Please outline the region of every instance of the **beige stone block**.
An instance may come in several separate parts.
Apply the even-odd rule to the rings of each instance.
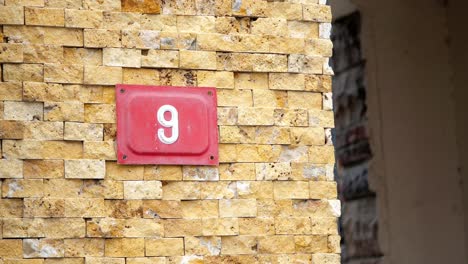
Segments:
[[[143,200],[143,214],[145,218],[160,218],[164,219],[169,218],[182,218],[182,214],[181,201],[155,200]]]
[[[171,256],[184,255],[184,239],[180,238],[164,238],[156,239],[158,238],[151,239],[147,238],[145,241],[145,250],[146,256]]]
[[[64,245],[63,240],[55,239],[23,239],[23,258],[57,258],[64,257]]]
[[[182,32],[206,33],[213,33],[216,31],[215,28],[215,17],[211,16],[177,16],[177,28]]]
[[[145,242],[144,238],[117,238],[115,239],[107,239],[105,242],[105,256],[112,257],[138,257],[145,256]]]
[[[123,184],[121,181],[114,181],[108,180],[100,181],[88,180],[84,180],[81,192],[81,197],[92,198],[118,199],[123,199],[124,195]]]
[[[226,237],[222,237],[222,249],[221,253],[224,255],[228,255],[249,254],[256,254],[257,250],[258,243],[257,242],[257,237],[253,236],[234,236],[228,237],[230,236]]]
[[[63,83],[83,83],[83,65],[75,65],[53,64],[44,64],[44,82]]]
[[[133,180],[143,180],[144,168],[143,166],[137,166],[131,165],[133,166],[120,165],[114,162],[106,162],[106,179],[116,180],[120,181]]]
[[[80,257],[99,257],[104,256],[104,240],[100,239],[92,238],[94,239],[86,238],[82,238],[80,239],[67,239],[64,241],[65,249],[65,257],[71,257],[75,258]]]
[[[300,145],[324,145],[325,143],[325,133],[323,128],[317,127],[318,128],[310,127],[293,127],[295,128],[291,128],[291,140],[293,144]]]
[[[58,178],[56,179],[44,179],[44,197],[51,198],[83,198],[81,194],[83,190],[83,180],[73,180],[62,178]]]
[[[304,127],[308,126],[308,111],[305,109],[275,109],[274,111],[275,125],[280,126],[299,126]]]
[[[62,8],[75,9],[79,9],[83,7],[83,5],[82,1],[79,1],[77,2],[73,0],[46,0],[48,1],[40,0],[30,0],[33,1],[40,1],[45,2],[45,6],[50,7]]]
[[[65,24],[65,20],[64,9],[52,8],[45,8],[25,7],[25,21],[27,25],[46,26],[52,26],[63,27]]]
[[[224,182],[220,181],[222,182],[206,182],[201,185],[201,198],[204,199],[228,199],[235,198],[236,194],[236,187],[235,183],[229,182]]]
[[[44,120],[49,121],[73,121],[80,122],[84,121],[84,103],[79,102],[68,101],[70,102],[44,102]]]
[[[305,163],[300,162],[298,163],[294,162],[292,164],[293,180],[304,180],[327,181],[334,181],[333,164],[319,164],[309,163],[305,162]]]
[[[1,2],[3,3],[7,6],[44,6],[44,0],[5,0]]]
[[[304,53],[305,46],[305,42],[304,39],[298,38],[293,38],[274,36],[268,36],[267,40],[269,45],[269,51],[270,53],[293,54],[300,54]]]
[[[103,125],[101,124],[78,123],[75,122],[65,122],[64,129],[64,140],[87,141],[98,141],[103,139]]]
[[[221,238],[217,237],[185,237],[184,240],[185,255],[196,255],[200,256],[213,255],[219,255],[221,251]]]
[[[63,160],[25,160],[23,164],[23,168],[24,178],[60,178],[64,176],[64,164]]]
[[[283,108],[287,106],[288,104],[288,97],[286,92],[284,91],[273,91],[269,90],[257,89],[258,90],[253,90],[253,102],[255,107],[278,107]]]
[[[235,79],[235,88],[238,89],[250,89],[254,90],[259,89],[269,89],[268,74],[266,73],[235,73],[234,77]]]
[[[83,217],[87,218],[94,217],[104,217],[106,214],[106,207],[104,204],[104,199],[100,198],[87,198],[85,199],[65,199],[65,215],[68,217]]]
[[[202,229],[203,236],[224,236],[239,235],[239,223],[237,218],[207,218],[202,220]]]
[[[273,90],[304,90],[305,88],[305,80],[304,75],[300,74],[282,73],[273,73],[269,74],[269,88]]]
[[[299,54],[290,54],[288,62],[288,71],[295,73],[318,74],[323,74],[323,66],[325,61],[325,57],[315,56],[311,56]]]
[[[216,62],[217,64],[216,52],[198,51],[180,50],[180,68],[189,69],[201,69],[216,70]]]
[[[121,30],[93,29],[84,29],[84,46],[91,48],[98,48],[115,47],[117,48],[122,46],[121,39]]]
[[[177,17],[172,15],[165,15],[147,14],[143,14],[141,18],[141,28],[143,29],[160,31],[171,32],[177,32]]]
[[[320,93],[302,92],[288,91],[288,99],[289,107],[292,108],[318,109],[322,109],[322,94]]]
[[[65,160],[65,178],[74,179],[104,179],[105,173],[105,160]]]
[[[293,210],[292,215],[298,217],[305,217],[307,216],[315,218],[316,217],[339,217],[341,208],[340,201],[338,200],[293,200]]]
[[[307,162],[308,158],[308,146],[298,146],[290,145],[288,146],[281,146],[280,155],[278,159],[279,162]]]
[[[233,163],[231,164],[220,164],[219,166],[220,180],[224,181],[235,180],[255,180],[255,165],[252,163]]]
[[[105,11],[103,14],[103,22],[100,27],[104,29],[119,30],[136,30],[140,29],[140,21],[141,15],[140,13],[120,12],[115,12]]]
[[[234,88],[234,73],[230,72],[219,71],[198,71],[197,74],[197,80],[198,80],[197,84],[198,86],[207,87],[212,87],[230,89]]]
[[[255,127],[247,126],[237,127],[239,126],[220,126],[219,129],[219,142],[222,143],[255,143]]]
[[[334,147],[332,146],[312,146],[309,150],[308,154],[309,156],[309,162],[315,163],[328,164],[332,164],[335,162]]]
[[[202,235],[202,220],[198,219],[167,219],[163,221],[164,229],[164,235],[165,237],[200,236]]]
[[[313,4],[307,4],[303,6],[303,19],[307,21],[321,22],[330,23],[332,20],[331,8],[327,5]]]
[[[117,67],[95,66],[85,65],[84,70],[84,83],[87,84],[110,85],[114,85],[122,82],[122,67]]]
[[[257,35],[268,35],[283,36],[287,36],[288,30],[287,24],[287,20],[283,18],[278,18],[274,17],[276,18],[259,18],[256,20],[251,22],[251,33]]]
[[[219,212],[218,214],[219,209],[218,200],[204,200],[202,201],[181,201],[182,218],[189,219],[211,218],[215,218],[219,217]]]
[[[44,219],[38,218],[4,218],[3,221],[3,238],[17,238],[38,237],[44,237]]]
[[[6,120],[0,120],[0,138],[5,139],[21,139],[25,138],[25,130],[26,130],[25,126],[25,122],[20,121]]]
[[[238,162],[272,162],[276,161],[279,157],[281,151],[279,146],[267,145],[256,145],[242,144],[236,146],[236,150],[237,156],[236,158]]]
[[[196,72],[196,71],[185,70],[165,69],[161,69],[160,74],[160,84],[162,85],[177,86],[196,86],[197,79]]]
[[[245,0],[245,1],[232,2],[232,14],[238,16],[246,16],[261,17],[266,16],[267,8],[267,3],[266,1]]]
[[[124,68],[123,71],[123,83],[126,84],[132,84],[153,85],[159,85],[160,79],[159,75],[159,71],[154,69],[140,69]]]
[[[0,100],[12,100],[21,101],[22,99],[22,86],[21,82],[1,82],[0,85]]]
[[[116,160],[116,146],[114,141],[85,141],[83,145],[83,156],[86,158],[93,159]]]
[[[107,141],[115,141],[117,136],[117,127],[115,123],[113,124],[103,124],[104,126],[104,140]]]
[[[287,254],[288,253],[295,253],[294,236],[266,236],[262,237],[258,237],[258,253],[274,254],[283,253]]]
[[[281,18],[289,20],[302,20],[302,5],[297,3],[283,2],[268,2],[267,8],[267,12],[266,12],[269,17],[277,18]]]
[[[288,59],[286,55],[268,54],[256,54],[254,55],[253,56],[253,71],[258,72],[287,72],[288,70]]]
[[[249,72],[253,71],[254,58],[254,54],[238,53],[221,53],[217,52],[217,69],[224,71],[238,71]]]
[[[239,234],[242,235],[257,235],[255,236],[264,235],[274,235],[275,233],[275,228],[274,219],[272,218],[240,218],[239,221]]]
[[[333,128],[334,126],[334,115],[332,111],[326,111],[318,110],[314,109],[316,110],[309,110],[309,125],[315,127],[328,127]]]
[[[184,166],[183,169],[183,180],[196,181],[218,181],[219,179],[219,172],[217,168],[213,167],[206,167],[188,166]]]
[[[126,219],[103,218],[101,219],[94,219],[87,222],[86,227],[87,237],[102,237],[106,238],[121,237],[155,237],[164,235],[163,229],[163,225],[157,220],[153,219],[138,219],[140,218]]]
[[[311,253],[326,252],[328,251],[327,236],[325,235],[313,235],[311,236],[295,236],[294,240],[296,247],[297,252],[306,253]]]
[[[161,6],[159,1],[149,0],[140,1],[136,0],[123,0],[122,3],[122,11],[127,12],[135,12],[153,14],[157,14],[161,13]]]
[[[163,195],[163,200],[193,200],[200,199],[201,191],[201,183],[197,182],[167,182],[162,185]]]
[[[164,68],[178,68],[179,66],[179,53],[178,51],[156,50],[149,50],[147,54],[143,54],[141,58],[141,63],[143,67]]]
[[[231,107],[218,107],[217,112],[218,125],[233,125],[237,124],[237,120],[238,114],[237,108]]]
[[[320,92],[331,92],[331,77],[326,75],[306,75],[305,78],[305,88],[307,91]]]
[[[43,65],[39,64],[3,64],[3,81],[33,81],[42,82],[44,79],[44,74]]]
[[[255,131],[255,142],[259,144],[290,144],[291,142],[289,134],[290,134],[290,129],[285,127],[263,126],[259,127],[257,127]]]
[[[220,163],[237,162],[238,157],[236,148],[236,144],[219,144],[219,161]]]
[[[126,258],[126,263],[129,264],[166,264],[166,258],[162,257],[141,257],[139,258]]]
[[[86,260],[85,264],[125,264],[125,258],[119,258],[101,257],[88,257],[84,260]]]
[[[85,262],[84,258],[58,258],[56,259],[46,259],[44,260],[44,264],[84,264]],[[50,0],[53,1],[58,1],[56,0]],[[72,0],[67,0],[70,1]]]
[[[0,256],[8,258],[8,257],[13,258],[21,258],[23,257],[23,253],[22,240],[20,239],[0,239]]]
[[[230,200],[220,200],[219,208],[220,212],[220,217],[257,217],[257,207],[255,199],[232,199]]]
[[[147,180],[154,180],[171,181],[175,181],[182,180],[182,168],[183,167],[179,166],[161,165],[163,166],[145,166],[144,169],[144,179]]]
[[[43,103],[22,102],[8,101],[4,101],[4,120],[21,120],[25,121],[42,120],[43,118]]]
[[[221,89],[217,91],[218,105],[219,106],[232,106],[245,107],[249,107],[253,106],[252,97],[252,92],[249,90],[241,90]]]
[[[0,62],[23,62],[23,45],[19,44],[11,43],[0,43]]]
[[[331,40],[327,39],[307,39],[305,42],[305,54],[308,55],[312,56],[331,57],[333,54],[333,44]]]
[[[105,200],[105,205],[107,210],[106,215],[107,217],[116,218],[143,218],[143,202],[139,200]]]
[[[106,0],[99,1],[91,0],[84,0],[83,2],[83,6],[85,9],[94,10],[113,11],[121,11],[121,3],[120,1]]]
[[[126,48],[150,49],[160,49],[160,36],[161,32],[154,30],[124,30],[122,33],[122,46]]]
[[[87,10],[65,9],[65,26],[72,28],[98,28],[102,24],[103,20],[103,12],[101,11]]]
[[[288,21],[288,25],[289,37],[296,38],[313,39],[317,39],[319,36],[319,23],[307,21]]]
[[[85,104],[84,107],[85,112],[84,117],[85,122],[90,123],[116,123],[116,118],[115,105],[111,104]]]
[[[65,217],[65,199],[45,198],[24,198],[24,217]]]
[[[24,23],[24,8],[21,6],[0,6],[0,24],[9,25],[23,25]]]
[[[308,182],[302,181],[279,181],[273,183],[274,187],[274,198],[277,199],[308,199],[309,197],[309,192],[308,188],[309,186]]]
[[[275,228],[276,234],[280,235],[295,234],[311,234],[312,232],[311,223],[310,218],[300,217],[302,218],[279,218],[275,219]]]
[[[2,198],[20,198],[43,197],[43,179],[25,179],[27,180],[19,179],[7,179],[3,181],[2,188]]]
[[[243,107],[238,109],[238,124],[241,125],[245,125],[249,126],[256,125],[262,125],[266,126],[273,125],[274,123],[274,113],[275,109],[273,108],[267,108],[247,107]]]
[[[336,182],[318,181],[312,181],[308,184],[310,184],[310,198],[313,199],[336,199],[337,197],[337,186]]]
[[[60,84],[49,83],[31,82],[23,82],[23,100],[26,101],[41,101],[39,102],[50,101],[54,102],[67,101],[73,99],[78,91],[69,87],[65,88]]]
[[[49,45],[67,46],[74,47],[83,47],[83,29],[63,28],[44,28],[44,44]]]
[[[311,218],[312,230],[312,234],[317,234],[317,235],[321,234],[336,235],[338,234],[338,223],[337,218],[333,217],[320,217],[316,218]]]
[[[85,220],[80,218],[49,218],[44,220],[44,231],[45,237],[50,238],[58,239],[63,238],[79,238],[85,236]]]
[[[269,52],[269,44],[267,40],[267,37],[259,35],[237,34],[224,35],[220,34],[199,34],[197,37],[197,48],[201,50],[214,51],[241,52]]]
[[[124,199],[162,199],[162,185],[160,181],[124,181]]]
[[[64,63],[67,64],[93,65],[102,65],[102,50],[100,49],[78,48],[64,48],[63,51]],[[83,77],[80,78],[83,79]]]
[[[232,34],[239,33],[246,34],[250,33],[250,19],[248,18],[231,17],[223,16],[218,16],[220,17],[216,17],[215,28],[216,28],[216,32],[222,34]]]
[[[218,0],[220,1],[215,1],[215,15],[218,16],[231,16],[232,14],[232,1],[228,0]]]
[[[128,67],[137,68],[141,67],[141,51],[139,50],[130,49],[112,48],[103,48],[103,65],[107,66]]]
[[[329,251],[327,252],[339,254],[341,253],[341,245],[340,240],[341,242],[341,237],[338,235],[330,235],[332,236],[328,236],[328,247]]]
[[[11,159],[0,159],[0,174],[1,174],[0,178],[4,179],[15,178],[23,178],[23,161],[19,160]]]
[[[44,34],[45,36],[44,28],[40,27],[30,27],[16,26],[12,26],[4,25],[2,35],[12,40],[16,43],[21,43],[26,44],[33,43],[44,44]],[[23,10],[23,7],[20,8]]]
[[[273,197],[273,184],[272,182],[262,181],[263,182],[255,181],[240,181],[236,183],[237,189],[237,197],[243,199],[272,199]]]

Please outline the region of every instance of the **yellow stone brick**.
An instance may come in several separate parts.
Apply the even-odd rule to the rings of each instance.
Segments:
[[[64,48],[63,51],[63,58],[64,64],[70,64],[91,65],[102,65],[102,50],[100,49],[78,48]],[[82,76],[81,79],[83,79]]]
[[[4,3],[4,5],[9,6],[15,6],[13,5],[20,6],[39,6],[43,7],[45,3],[44,4],[44,0],[6,0],[1,3],[5,2]]]
[[[101,11],[87,10],[65,9],[65,26],[72,28],[98,28],[101,24],[103,20],[103,12]]]
[[[221,125],[234,125],[237,123],[237,119],[238,113],[237,108],[231,107],[219,107],[217,112],[218,124]]]
[[[273,162],[277,160],[280,154],[280,150],[279,146],[267,145],[254,145],[242,144],[236,146],[237,160],[239,162]]]
[[[71,89],[65,88],[60,84],[49,83],[31,82],[23,82],[23,100],[26,101],[41,101],[39,102],[50,101],[55,102],[66,101],[70,99],[75,96],[75,90]]]
[[[42,259],[6,259],[2,261],[4,262],[0,262],[0,263],[7,264],[43,264],[44,262],[44,260]]]
[[[104,179],[105,173],[105,160],[85,160],[65,160],[65,178],[74,179]]]
[[[246,0],[244,1],[233,2],[232,7],[232,14],[238,16],[245,16],[262,17],[266,15],[267,9],[267,2],[265,1]]]
[[[80,102],[74,102],[71,101],[67,102],[44,102],[44,121],[67,121],[84,122],[84,104]]]
[[[182,218],[190,219],[209,218],[215,218],[219,217],[218,202],[217,200],[201,200],[199,201],[182,201],[180,205],[182,210]]]
[[[254,55],[253,56],[253,71],[258,72],[287,72],[288,70],[288,59],[286,55],[270,54],[256,54]]]
[[[341,252],[341,242],[340,244],[341,239],[339,235],[331,235],[329,236],[328,237],[328,248],[330,253],[335,253],[340,254]]]
[[[162,69],[160,73],[160,78],[161,82],[160,83],[161,85],[180,86],[196,86],[197,77],[196,76],[196,71],[182,70],[166,69]]]
[[[236,218],[207,218],[202,220],[203,236],[223,236],[238,235],[239,233],[239,226],[238,219]]]
[[[63,238],[79,238],[85,236],[85,220],[80,218],[49,218],[44,220],[44,231],[45,237],[50,238],[58,239]]]
[[[121,38],[121,31],[119,30],[92,29],[91,29],[84,29],[84,47],[94,48],[117,47],[122,47]]]
[[[122,33],[122,46],[126,48],[152,49],[160,49],[160,38],[161,32],[154,30],[124,30]]]
[[[164,219],[169,218],[182,218],[182,214],[181,201],[154,200],[143,200],[143,214],[145,218],[160,218]]]
[[[57,258],[64,257],[64,244],[63,240],[57,239],[50,239],[47,238],[43,239],[23,239],[23,258]]]
[[[147,14],[143,14],[141,18],[141,29],[152,30],[170,32],[177,32],[177,17],[172,15],[165,15]]]
[[[25,140],[21,141],[3,140],[2,144],[4,156],[10,158],[33,159],[77,159],[82,158],[83,154],[82,142],[47,141],[39,141]]]
[[[119,30],[135,30],[140,29],[140,19],[141,15],[140,13],[122,12],[113,12],[105,11],[103,15],[103,22],[100,27],[104,29]]]
[[[165,182],[162,187],[163,193],[163,200],[193,200],[200,199],[201,191],[201,184],[198,182]]]
[[[88,237],[102,237],[106,238],[119,237],[151,237],[162,236],[164,233],[162,224],[158,220],[152,219],[137,219],[139,218],[127,219],[101,218],[99,219],[94,219],[86,222],[86,232]]]
[[[341,206],[339,200],[293,200],[293,208],[292,215],[296,217],[338,217],[340,214],[340,210]]]
[[[116,146],[114,141],[85,141],[83,145],[83,156],[84,158],[93,159],[112,160],[116,160]]]
[[[141,67],[141,51],[139,50],[130,49],[112,48],[103,48],[103,65],[107,66],[128,67],[137,68]]]
[[[142,1],[132,0],[123,0],[122,3],[122,11],[127,12],[135,12],[153,14],[159,14],[161,11],[161,6],[159,1],[146,0]]]
[[[325,235],[314,235],[312,236],[296,236],[295,235],[294,240],[296,247],[297,252],[306,253],[328,252],[327,236]]]
[[[117,238],[115,239],[109,239],[105,240],[105,257],[136,257],[145,256],[145,242],[144,238]]]
[[[92,238],[94,239],[86,238],[80,239],[68,239],[64,240],[65,252],[65,257],[75,257],[73,258],[82,257],[99,257],[104,256],[104,240],[100,239]]]
[[[19,160],[11,159],[0,159],[0,170],[1,174],[0,178],[3,179],[23,178],[23,161]],[[6,186],[2,186],[3,188],[7,188]]]
[[[7,179],[3,181],[2,188],[2,198],[18,198],[43,197],[43,183],[42,179],[25,179],[27,180],[19,179]]]
[[[21,199],[0,199],[0,217],[5,218],[14,218],[23,217],[23,200]]]
[[[255,132],[255,142],[259,144],[290,144],[291,142],[289,134],[290,134],[290,128],[285,127],[265,126],[259,126],[261,127],[256,127]]]
[[[3,238],[17,238],[38,237],[45,237],[44,230],[44,219],[40,218],[4,218],[3,221]]]
[[[278,107],[283,108],[287,106],[288,104],[288,94],[284,91],[273,91],[267,90],[260,89],[256,90],[253,90],[253,99],[254,103],[253,103],[255,107]]]
[[[84,70],[84,83],[87,84],[110,85],[114,85],[122,82],[122,67],[117,67],[95,66],[85,65]]]
[[[260,61],[261,58],[256,58],[254,54],[238,53],[221,53],[217,52],[217,70],[226,71],[240,71],[249,72],[254,71],[254,63],[264,63]],[[258,55],[261,56],[268,56],[266,55]],[[257,59],[259,61],[254,62]]]
[[[142,56],[141,61],[142,67],[159,68],[178,68],[179,66],[179,51],[154,50],[149,50],[147,54]]]
[[[215,28],[215,17],[211,16],[177,16],[177,28],[182,32],[206,33],[213,33],[216,31]]]
[[[44,29],[44,44],[49,45],[69,46],[72,47],[83,47],[83,33],[82,29],[64,28],[55,28],[49,27]]]
[[[4,119],[9,120],[19,120],[26,121],[43,120],[43,103],[28,102],[24,102],[6,101],[4,104]]]
[[[311,218],[312,230],[312,234],[326,234],[337,235],[338,233],[338,223],[337,218],[333,217],[320,217],[316,218]]]
[[[273,254],[284,253],[295,253],[294,238],[293,236],[266,236],[262,237],[258,237],[258,252],[261,253]]]
[[[166,258],[162,257],[142,257],[140,258],[126,258],[126,263],[129,264],[166,264]]]
[[[220,180],[224,181],[227,180],[255,180],[255,165],[252,163],[234,163],[230,164],[220,164],[219,167],[220,176]]]
[[[206,182],[201,185],[201,198],[204,199],[230,199],[235,197],[236,193],[236,187],[235,183],[229,182]]]
[[[86,9],[95,10],[114,11],[120,11],[121,9],[121,5],[120,1],[106,0],[99,1],[89,0],[84,0],[83,3],[83,7]]]
[[[326,111],[314,109],[315,110],[309,110],[309,125],[315,127],[328,127],[333,128],[334,126],[334,115],[332,111]]]
[[[202,220],[198,219],[167,219],[163,221],[164,229],[164,237],[171,237],[192,236],[202,236]],[[182,244],[183,247],[183,241]]]
[[[267,40],[269,45],[269,52],[271,53],[294,54],[300,54],[304,53],[305,47],[305,43],[304,39],[298,38],[281,37],[277,36],[268,36]]]
[[[293,144],[302,145],[324,145],[325,143],[325,133],[323,128],[305,127],[293,127],[295,128],[291,128],[291,140]]]
[[[319,23],[312,22],[308,21],[288,21],[288,23],[289,37],[296,38],[302,38],[309,39],[318,38],[319,36]]]
[[[49,26],[53,26],[62,27],[65,25],[65,20],[64,9],[52,8],[42,8],[26,7],[24,13],[25,11],[25,21],[27,25]]]
[[[105,217],[106,208],[104,204],[104,199],[100,198],[89,198],[83,199],[65,199],[65,215],[68,217],[87,217],[85,218],[94,217]]]
[[[257,207],[255,199],[231,199],[229,200],[220,200],[219,208],[220,212],[220,217],[257,217]]]
[[[18,101],[22,99],[22,86],[21,82],[1,82],[0,85],[0,99],[3,100],[18,100]]]
[[[114,218],[142,218],[143,214],[143,202],[139,200],[105,200],[105,206],[107,210],[106,212],[106,216]]]
[[[235,73],[234,77],[235,79],[235,88],[238,89],[250,89],[254,90],[259,89],[268,89],[269,86],[268,81],[268,74],[266,73]]]
[[[42,64],[3,64],[3,81],[33,81],[42,82],[44,79],[44,72],[43,68],[44,68]]]
[[[327,5],[313,4],[307,4],[303,6],[303,16],[304,20],[308,21],[321,22],[326,22],[330,23],[332,20],[331,8]]]
[[[333,164],[335,161],[335,157],[334,152],[335,154],[334,147],[332,146],[312,146],[309,150],[308,154],[309,156],[309,162],[316,163],[329,164]]]
[[[24,174],[24,178],[59,178],[64,177],[64,164],[63,160],[25,160],[24,163],[23,170]]]
[[[146,256],[171,256],[184,255],[184,240],[181,238],[171,238],[151,239],[147,238],[145,241],[145,250]]]
[[[180,50],[180,68],[187,69],[200,69],[215,70],[217,69],[216,65],[217,61],[216,52],[198,51]]]
[[[312,231],[310,218],[304,218],[279,218],[275,219],[275,228],[276,234],[281,234],[285,235],[292,234],[311,234]]]
[[[182,170],[181,166],[171,166],[165,165],[163,166],[145,166],[144,169],[144,179],[147,180],[152,180],[173,181],[182,180]]]
[[[44,82],[67,83],[83,83],[83,65],[75,65],[53,64],[44,64]]]
[[[162,199],[162,190],[160,181],[124,181],[124,199]]]
[[[275,124],[274,123],[274,108],[269,108],[247,107],[243,107],[238,109],[238,124],[241,125],[246,125],[250,126],[255,125],[264,125],[266,126]]]
[[[309,197],[309,192],[308,188],[309,186],[308,182],[298,181],[279,181],[273,183],[274,185],[274,198],[277,199],[308,199]]]
[[[255,127],[247,126],[241,126],[243,127],[235,126],[220,126],[219,129],[219,142],[222,143],[255,143]]]
[[[115,105],[109,104],[85,104],[84,107],[84,118],[85,122],[94,123],[116,123],[116,118]]]
[[[287,20],[282,18],[258,18],[258,19],[254,21],[251,23],[252,27],[251,30],[252,34],[261,35],[267,35],[286,36],[288,32],[287,24]]]
[[[288,62],[288,71],[295,73],[318,74],[323,74],[323,66],[325,62],[325,58],[320,56],[311,56],[299,54],[290,54]]]
[[[267,8],[267,12],[266,12],[269,17],[280,18],[291,20],[301,20],[302,18],[302,5],[297,3],[283,2],[268,2]]]
[[[273,186],[272,182],[267,181],[263,182],[257,181],[240,181],[238,182],[237,183],[237,197],[243,199],[272,199],[273,197]]]
[[[237,90],[219,89],[217,92],[218,105],[221,106],[232,106],[245,107],[249,107],[253,106],[252,97],[252,92],[249,90]]]
[[[333,49],[333,44],[331,40],[325,39],[307,39],[305,43],[305,54],[307,55],[316,56],[331,57],[333,53],[332,51]]]
[[[114,162],[106,162],[106,179],[119,180],[119,181],[134,180],[143,180],[144,167],[142,166],[130,166],[120,165]]]
[[[234,73],[230,72],[220,71],[198,71],[197,74],[197,84],[198,86],[207,87],[212,87],[230,89],[234,88]]]
[[[89,180],[85,180],[83,183],[82,189],[80,193],[81,197],[92,198],[118,199],[123,199],[124,194],[123,187],[123,183],[120,181],[112,181],[108,180],[100,181]]]
[[[0,6],[0,24],[11,25],[20,25],[24,24],[24,8],[21,6]]]
[[[87,257],[86,260],[86,264],[125,264],[125,258],[119,258],[101,257]]]
[[[219,255],[221,251],[221,238],[217,237],[189,237],[184,237],[184,246],[186,255],[196,255],[200,256],[211,255]]]
[[[21,258],[23,257],[23,253],[22,240],[18,239],[7,239],[9,240],[4,239],[0,239],[0,256],[3,258],[8,257],[17,258]]]
[[[19,44],[11,43],[0,43],[0,62],[23,62],[23,45]]]
[[[320,93],[302,92],[288,91],[288,103],[290,108],[295,108],[316,109],[322,109],[322,94]]]
[[[69,122],[65,122],[64,129],[64,140],[87,141],[98,141],[103,139],[103,124],[91,124],[85,123]]]
[[[219,179],[219,172],[217,168],[213,167],[206,167],[188,166],[184,166],[183,169],[183,180],[200,181],[218,181]]]
[[[239,234],[242,235],[258,235],[256,236],[265,235],[274,235],[275,233],[275,228],[274,219],[272,218],[268,218],[261,217],[257,218],[240,218],[239,221]]]
[[[336,199],[337,197],[337,187],[336,182],[316,181],[312,181],[308,184],[310,184],[310,198],[313,199]]]
[[[124,68],[123,71],[123,83],[126,84],[132,84],[153,85],[158,85],[160,80],[159,77],[159,72],[158,70],[150,69],[138,69]]]
[[[44,197],[51,198],[84,198],[80,195],[83,189],[83,180],[73,180],[61,178],[57,179],[44,179]]]
[[[222,237],[222,247],[221,254],[226,255],[230,255],[251,254],[256,254],[257,250],[258,243],[257,241],[257,237],[253,236],[228,236],[226,237]]]
[[[85,263],[84,258],[59,258],[57,259],[46,259],[44,260],[44,264],[83,264]],[[52,0],[54,1],[56,0]]]
[[[299,126],[304,127],[308,126],[308,111],[305,109],[275,109],[274,115],[275,119],[275,125],[280,126]]]
[[[215,1],[215,15],[218,16],[231,16],[232,14],[232,1],[228,0],[218,0],[220,1]]]
[[[216,28],[216,32],[222,34],[232,34],[239,33],[248,34],[250,31],[250,19],[248,18],[230,17],[222,16],[218,16],[220,17],[216,17],[215,28]],[[218,5],[218,1],[216,2]]]
[[[21,139],[25,138],[25,134],[26,128],[25,122],[21,121],[7,120],[0,120],[0,138],[5,139]]]
[[[269,74],[269,88],[273,90],[304,90],[305,88],[305,80],[304,75],[300,74],[282,73],[273,73]]]

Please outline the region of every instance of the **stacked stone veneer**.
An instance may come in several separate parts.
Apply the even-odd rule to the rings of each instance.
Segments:
[[[0,49],[1,77],[0,90],[1,188],[0,211],[0,263],[7,264],[185,263],[291,263],[338,264],[340,247],[336,221],[340,211],[333,174],[334,152],[329,136],[333,121],[331,105],[331,73],[327,65],[333,47],[329,39],[330,8],[317,0],[266,1],[256,0],[119,1],[114,0],[0,0]],[[218,111],[220,167],[194,166],[123,166],[116,164],[116,127],[114,87],[116,83],[183,86],[213,86],[218,88]]]

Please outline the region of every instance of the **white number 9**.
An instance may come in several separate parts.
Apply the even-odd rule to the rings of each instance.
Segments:
[[[166,137],[164,132],[164,128],[159,128],[158,131],[158,136],[159,140],[165,144],[172,144],[176,142],[179,136],[179,129],[178,112],[176,108],[174,106],[170,105],[163,105],[158,109],[157,114],[157,119],[160,124],[164,127],[168,128],[172,128],[172,134],[170,137]],[[166,120],[164,116],[165,112],[169,112],[171,114],[171,118],[170,120]]]

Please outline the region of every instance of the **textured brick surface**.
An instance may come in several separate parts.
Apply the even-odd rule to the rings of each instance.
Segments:
[[[340,241],[336,219],[340,215],[333,173],[334,156],[330,130],[333,126],[331,78],[323,63],[331,56],[332,47],[325,30],[330,24],[330,8],[315,1],[219,0],[188,0],[172,1],[150,0],[0,0],[0,218],[0,264],[155,264],[204,263],[339,263]],[[116,163],[116,110],[114,86],[118,83],[175,86],[217,87],[220,165],[216,167],[147,165],[125,166]]]

